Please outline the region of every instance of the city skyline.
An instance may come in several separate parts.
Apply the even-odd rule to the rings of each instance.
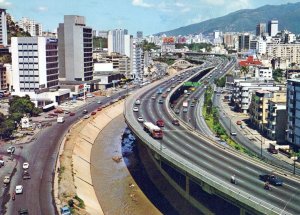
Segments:
[[[23,17],[29,17],[42,24],[45,31],[54,31],[63,20],[63,15],[76,15],[85,16],[87,21],[87,25],[96,30],[108,30],[118,28],[126,28],[132,34],[140,30],[144,32],[144,36],[196,23],[210,19],[222,16],[240,9],[250,9],[259,7],[268,4],[277,4],[294,3],[299,1],[283,0],[285,1],[277,0],[273,1],[269,0],[262,1],[254,0],[239,0],[234,2],[227,0],[177,0],[173,1],[167,0],[163,1],[155,0],[116,0],[107,2],[102,0],[99,1],[91,0],[70,3],[66,0],[59,1],[55,0],[47,2],[30,1],[25,5],[19,0],[0,0],[0,7],[7,9],[9,13],[13,16],[16,22]]]

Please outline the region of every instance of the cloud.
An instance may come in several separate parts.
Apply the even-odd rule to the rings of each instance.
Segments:
[[[132,5],[141,7],[150,8],[154,6],[148,3],[145,3],[144,0],[132,0]]]
[[[197,16],[188,20],[186,24],[188,25],[198,23],[209,19],[209,17],[200,15]]]
[[[225,1],[223,0],[204,0],[203,4],[204,2],[204,4],[213,5],[224,5],[225,3]]]
[[[0,8],[6,8],[12,5],[12,3],[7,1],[8,0],[0,0]]]
[[[251,4],[249,0],[236,0],[234,1],[233,1],[229,4],[226,6],[227,11],[230,12],[242,9],[247,9],[251,8]]]
[[[37,8],[38,11],[43,12],[48,10],[48,8],[43,6],[41,6]]]

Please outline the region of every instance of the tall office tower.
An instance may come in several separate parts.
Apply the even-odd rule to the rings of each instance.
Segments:
[[[270,20],[268,23],[268,30],[269,36],[276,36],[276,35],[278,32],[278,20]]]
[[[128,30],[124,29],[116,29],[114,30],[110,30],[108,33],[108,52],[109,56],[112,52],[116,52],[123,55],[125,54],[125,35],[128,35]]]
[[[235,35],[234,35],[231,33],[225,33],[223,37],[223,41],[225,46],[229,48],[233,48],[234,47],[235,39],[236,38]]]
[[[7,28],[6,15],[7,17],[6,13],[6,10],[4,9],[0,9],[0,45],[6,46],[8,45],[7,42]]]
[[[239,51],[244,51],[242,50],[246,51],[250,49],[250,35],[247,33],[239,35],[238,39],[239,43]]]
[[[138,39],[142,39],[143,37],[143,32],[141,31],[137,31],[137,37]]]
[[[59,57],[59,64],[60,72],[59,77],[66,81],[89,81],[93,79],[93,60],[92,58],[93,50],[92,28],[86,26],[85,21],[85,17],[81,16],[71,15],[64,15],[64,23],[60,23],[58,29],[58,35]]]
[[[300,79],[289,79],[287,85],[287,103],[286,101],[287,109],[286,107],[288,116],[287,121],[287,134],[286,138],[288,142],[298,147],[300,146],[300,118],[299,120],[300,112],[299,110],[300,106],[300,101],[299,97],[300,93]]]
[[[12,37],[12,41],[11,45],[12,55],[13,86],[14,92],[18,95],[22,96],[26,94],[30,95],[34,94],[39,90],[49,88],[58,88],[58,77],[59,73],[58,60],[58,46],[57,39],[50,38],[44,37]]]
[[[259,23],[258,25],[257,23],[256,30],[256,36],[262,36],[265,32],[266,34],[266,23]]]
[[[19,27],[23,29],[23,30],[27,32],[32,36],[42,36],[42,30],[43,32],[42,26],[41,24],[36,22],[37,21],[24,17],[18,22]]]

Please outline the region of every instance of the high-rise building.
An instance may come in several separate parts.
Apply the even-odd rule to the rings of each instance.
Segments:
[[[300,96],[299,98],[300,92],[300,79],[289,79],[287,85],[287,104],[286,102],[287,108],[287,116],[288,114],[287,121],[287,135],[286,137],[288,142],[298,147],[300,146],[300,118],[299,120],[300,113],[299,108],[300,110]]]
[[[108,38],[108,31],[98,31],[98,36],[104,38]]]
[[[246,51],[250,49],[250,39],[251,39],[249,34],[247,33],[239,35],[238,39],[239,43],[239,51]]]
[[[34,20],[24,17],[18,22],[19,27],[23,29],[23,30],[27,32],[32,36],[42,36],[43,32],[42,25]]]
[[[125,35],[128,35],[128,30],[124,29],[116,29],[114,30],[110,30],[108,33],[108,54],[111,54],[112,52],[116,52],[123,55],[125,54]]]
[[[92,57],[93,53],[92,48],[93,50],[92,28],[86,26],[85,21],[85,17],[81,16],[71,15],[64,15],[64,23],[60,23],[58,29],[58,35],[59,57],[60,79],[67,81],[89,81],[93,79],[93,59]]]
[[[266,23],[259,23],[258,25],[257,23],[256,30],[256,36],[263,36],[264,34],[265,32],[266,34]]]
[[[276,36],[276,35],[278,32],[278,20],[270,20],[268,23],[268,30],[269,36]]]
[[[124,55],[125,55],[130,58],[131,58],[132,54],[133,44],[133,36],[131,35],[126,34],[128,35],[124,35]]]
[[[235,37],[236,39],[235,35],[234,35],[231,33],[225,33],[223,39],[224,45],[228,48],[233,48],[235,44]]]
[[[58,60],[58,46],[57,39],[50,38],[44,37],[12,37],[12,41],[11,45],[12,55],[13,87],[15,94],[22,96],[26,94],[31,95],[35,94],[38,91],[45,89],[54,88],[58,88],[58,77],[59,73]]]
[[[131,66],[131,74],[133,79],[141,81],[143,80],[143,73],[144,69],[143,60],[144,56],[143,55],[143,51],[141,45],[138,41],[137,39],[133,39],[132,46]]]
[[[137,39],[142,39],[143,37],[143,32],[141,31],[137,31]]]
[[[7,42],[7,25],[6,18],[7,14],[6,16],[6,10],[4,9],[0,9],[0,45],[6,46],[8,45]]]

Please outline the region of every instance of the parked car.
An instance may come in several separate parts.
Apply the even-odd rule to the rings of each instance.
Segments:
[[[283,181],[279,178],[276,176],[272,174],[261,174],[260,176],[259,174],[259,179],[265,182],[269,182],[271,184],[275,186],[281,186],[283,185]]]
[[[89,112],[86,110],[87,109],[83,110],[82,114],[87,114]]]
[[[71,215],[71,212],[68,206],[63,206],[61,209],[61,215]]]
[[[97,110],[97,111],[101,111],[102,109],[102,107],[98,107]]]
[[[15,151],[15,147],[14,146],[10,146],[9,148],[8,146],[7,153],[13,154]]]
[[[31,177],[28,171],[24,170],[26,171],[24,171],[22,176],[23,180],[30,179],[31,179]]]
[[[101,101],[99,100],[98,99],[97,104],[101,104]]]
[[[23,169],[28,169],[29,167],[29,163],[28,162],[24,162],[23,165]]]
[[[10,182],[10,176],[5,176],[3,182],[5,184],[9,184]]]
[[[22,194],[23,192],[23,186],[21,185],[17,185],[15,188],[15,193],[18,194]]]
[[[138,107],[134,107],[133,110],[134,112],[138,112],[139,111]]]
[[[54,113],[59,114],[59,113],[63,113],[65,112],[61,109],[58,109],[54,110]]]
[[[74,112],[69,112],[71,113],[68,115],[73,116],[76,114]]]
[[[91,116],[89,115],[83,115],[85,116],[82,118],[87,119]]]
[[[49,113],[48,116],[51,117],[57,117],[59,115],[55,113]]]
[[[90,115],[96,115],[96,112],[94,111],[90,113],[92,114]]]

